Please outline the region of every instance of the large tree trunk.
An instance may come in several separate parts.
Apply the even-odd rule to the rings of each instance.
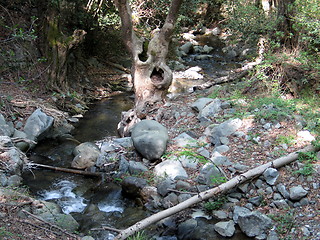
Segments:
[[[295,0],[273,0],[273,4],[276,9],[277,9],[278,15],[279,24],[278,25],[278,31],[279,31],[283,32],[283,36],[281,40],[281,42],[284,46],[289,48],[293,48],[297,46],[298,34],[298,33],[294,28],[294,24],[293,20],[292,20],[295,14],[295,12],[293,6]]]
[[[143,38],[139,38],[134,31],[134,28],[131,16],[131,8],[128,0],[115,0],[115,4],[119,11],[122,24],[122,33],[125,44],[132,57],[133,63],[132,72],[132,76],[135,94],[134,116],[130,115],[132,119],[122,119],[123,125],[129,124],[133,122],[137,119],[142,119],[146,118],[150,111],[156,108],[157,104],[161,104],[172,81],[172,72],[166,64],[166,59],[169,45],[177,18],[180,7],[183,0],[172,0],[169,12],[162,28],[154,30],[152,34],[152,38],[149,42]]]
[[[53,7],[47,11],[49,12],[46,17],[46,30],[45,28],[47,39],[46,38],[47,43],[46,54],[48,58],[50,64],[47,87],[52,90],[65,93],[69,90],[69,85],[67,80],[68,64],[68,60],[71,53],[74,49],[82,43],[85,37],[86,33],[84,30],[75,30],[71,36],[68,36],[63,33],[60,26],[61,24],[61,20],[59,15],[58,10]]]

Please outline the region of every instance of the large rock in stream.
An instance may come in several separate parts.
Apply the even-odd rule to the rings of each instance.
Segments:
[[[45,133],[52,127],[54,120],[54,118],[48,115],[41,111],[41,109],[36,109],[30,116],[27,120],[24,129],[24,131],[27,135],[30,140],[33,140],[38,141],[44,138],[45,137]]]
[[[1,113],[0,116],[0,136],[12,136],[12,135],[14,131],[13,125],[6,122],[4,117]]]
[[[86,142],[79,145],[74,149],[73,153],[75,157],[72,162],[71,165],[73,168],[82,169],[88,168],[94,166],[100,154],[100,151],[98,147],[93,143],[89,142]]]
[[[166,128],[156,121],[152,120],[142,120],[142,121],[134,125],[131,136],[134,146],[139,153],[144,157],[149,160],[154,160],[158,159],[162,156],[166,149],[168,138],[168,132]]]

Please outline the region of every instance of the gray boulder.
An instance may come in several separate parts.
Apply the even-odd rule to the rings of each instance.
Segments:
[[[233,219],[235,223],[238,223],[239,216],[242,216],[250,213],[251,212],[248,208],[237,206],[235,206],[234,209],[233,215]]]
[[[188,177],[188,175],[183,167],[179,161],[171,160],[167,160],[155,166],[154,171],[155,176],[160,177],[158,178],[164,177],[168,177],[168,178],[177,180],[180,179],[187,179]]]
[[[206,163],[201,169],[199,175],[197,179],[198,183],[202,184],[211,185],[219,185],[224,178],[225,178],[225,174],[222,169],[219,168],[215,165],[211,163]]]
[[[71,165],[73,168],[82,169],[88,168],[94,166],[100,154],[100,151],[98,147],[93,143],[89,142],[86,142],[79,145],[74,149],[73,153],[75,157],[72,162]]]
[[[30,147],[29,143],[23,141],[15,143],[15,146],[21,150],[22,151],[26,151]],[[21,131],[15,129],[13,136],[15,138],[20,138],[25,139],[27,138],[27,134]]]
[[[180,224],[179,223],[178,230],[178,239],[188,239],[187,237],[191,235],[194,230],[195,232],[195,230],[198,225],[196,220],[194,219],[189,219],[184,222]],[[189,239],[191,239],[190,237]]]
[[[225,137],[229,136],[237,131],[242,125],[242,120],[237,118],[238,119],[231,119],[226,121],[222,123],[217,126],[216,125],[210,126],[205,130],[205,134],[209,135],[213,133],[218,132],[223,136]]]
[[[180,134],[172,140],[174,141],[174,142],[177,146],[182,147],[194,147],[198,145],[197,140],[186,133],[185,132]]]
[[[230,221],[220,222],[219,222],[214,225],[214,229],[222,236],[226,237],[230,237],[234,235],[235,231],[235,224],[231,219]]]
[[[242,125],[242,120],[238,119],[230,119],[218,125],[214,125],[207,127],[205,131],[205,135],[208,136],[212,144],[218,146],[222,144],[222,139],[229,136],[237,131]]]
[[[137,174],[148,171],[148,169],[143,163],[134,161],[129,161],[129,164],[128,169],[130,174]]]
[[[154,160],[158,159],[162,156],[166,149],[167,143],[169,138],[168,133],[166,128],[159,123],[153,120],[143,120],[133,126],[132,132],[131,139],[132,137],[133,144],[137,151],[144,157],[149,160]]]
[[[14,128],[12,124],[8,124],[5,120],[4,116],[1,113],[0,116],[0,136],[12,136],[13,132],[14,132]]]
[[[7,161],[7,169],[11,174],[15,174],[20,176],[22,171],[23,165],[24,167],[24,162],[23,157],[18,149],[14,147],[13,147],[4,153],[8,160]]]
[[[199,159],[195,157],[191,156],[182,155],[180,156],[179,156],[177,160],[179,160],[184,168],[187,168],[196,169],[198,164]]]
[[[175,193],[172,193],[168,194],[164,199],[163,197],[162,203],[163,207],[167,209],[168,208],[172,207],[177,204],[179,203],[178,197]]]
[[[142,189],[148,185],[146,180],[141,178],[135,177],[126,177],[122,183],[122,189],[125,195],[132,197],[140,197],[140,193]]]
[[[265,170],[263,174],[264,178],[269,185],[274,185],[276,182],[279,176],[279,173],[277,169],[271,168],[269,168]]]
[[[13,175],[9,177],[7,183],[8,186],[11,187],[16,187],[20,186],[23,180],[21,176],[17,175]]]
[[[182,51],[186,54],[190,53],[191,52],[193,48],[193,44],[191,42],[187,42],[181,46],[180,49]]]
[[[56,203],[50,202],[41,201],[41,207],[36,209],[34,213],[36,215],[47,221],[65,229],[71,232],[72,232],[76,231],[79,227],[79,223],[69,214],[62,214],[61,209]]]
[[[289,189],[290,195],[290,199],[294,201],[298,201],[300,200],[308,194],[308,191],[304,189],[301,185],[297,186],[296,186]]]
[[[224,220],[228,218],[228,212],[221,210],[214,210],[216,211],[212,211],[212,216],[217,219],[222,220]]]
[[[259,212],[254,211],[249,213],[239,215],[238,220],[238,224],[241,230],[249,237],[258,237],[266,234],[268,230],[272,227],[272,221],[270,218],[263,214]]]
[[[6,136],[0,136],[0,147],[7,148],[7,150],[1,154],[1,157],[7,161],[5,161],[6,171],[7,171],[11,174],[21,175],[22,170],[24,163],[23,157],[24,157],[19,150],[15,147],[14,147],[10,137]]]
[[[192,109],[193,109],[198,112],[200,112],[205,106],[213,101],[213,99],[211,98],[200,98],[198,99],[191,105]]]
[[[2,186],[6,186],[7,185],[8,181],[7,177],[4,173],[0,172],[0,188]]]
[[[285,186],[286,185],[284,185],[281,183],[277,185],[277,189],[282,196],[287,199],[291,198],[290,197],[290,195]]]
[[[119,138],[113,139],[113,141],[115,144],[119,144],[121,147],[126,148],[131,148],[133,147],[133,143],[131,137],[126,137],[122,138]]]
[[[210,53],[213,49],[213,47],[208,47],[210,46],[206,45],[203,47],[203,52],[206,53]]]
[[[219,166],[228,166],[232,165],[232,162],[225,156],[224,156],[217,152],[214,152],[211,158],[211,161],[215,164]],[[222,146],[224,146],[223,144]]]
[[[9,136],[5,136],[3,135],[1,136],[0,137],[0,147],[4,148],[13,147],[13,144],[10,137]]]
[[[200,111],[198,117],[199,119],[212,117],[216,114],[222,110],[221,105],[221,100],[219,99],[214,99]]]
[[[162,196],[166,196],[169,192],[168,188],[169,189],[175,189],[176,185],[174,181],[172,179],[168,178],[160,182],[157,186],[157,192]]]
[[[54,118],[42,112],[41,109],[37,109],[30,115],[26,122],[24,129],[24,131],[29,139],[37,141],[42,139],[45,138],[45,135],[52,126],[54,121]]]

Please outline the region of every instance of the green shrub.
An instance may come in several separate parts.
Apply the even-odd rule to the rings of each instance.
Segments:
[[[227,201],[227,197],[226,196],[223,196],[219,197],[213,201],[209,201],[204,204],[204,208],[208,211],[211,211],[220,209]]]

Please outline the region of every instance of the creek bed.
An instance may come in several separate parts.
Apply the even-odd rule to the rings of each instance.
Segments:
[[[39,199],[55,202],[60,206],[64,213],[72,215],[80,225],[79,231],[85,233],[89,233],[97,240],[110,240],[114,238],[114,233],[105,230],[95,231],[90,230],[94,228],[101,228],[105,226],[122,229],[127,227],[146,217],[151,214],[135,203],[135,199],[128,199],[123,197],[120,186],[116,184],[107,182],[101,182],[101,178],[89,177],[67,173],[38,169],[23,174],[25,183],[30,189],[31,193]],[[77,141],[67,139],[57,141],[47,140],[36,146],[31,157],[31,161],[38,163],[69,168],[73,158],[72,154],[73,148],[79,144],[76,142],[97,141],[103,139],[109,136],[117,136],[117,124],[120,120],[121,112],[130,109],[132,105],[132,99],[127,95],[119,95],[114,97],[98,102],[86,113],[79,123],[76,124],[76,128],[72,134]],[[230,240],[243,240],[250,239],[238,231]],[[226,238],[219,236],[216,232],[204,239],[212,239],[221,240]],[[147,232],[153,235],[157,233],[154,225],[149,228]],[[202,219],[197,221],[204,224],[208,220]],[[216,223],[210,219],[210,223]]]

